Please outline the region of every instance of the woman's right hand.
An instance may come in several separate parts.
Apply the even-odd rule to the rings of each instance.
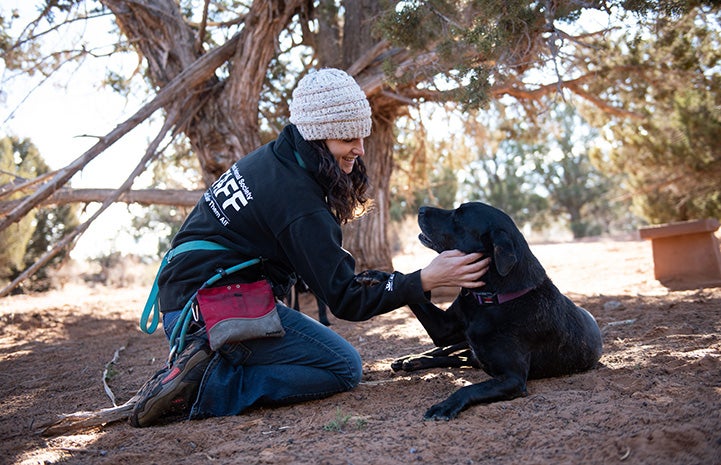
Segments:
[[[486,284],[479,280],[488,270],[491,261],[490,257],[483,259],[483,253],[474,253],[466,254],[458,250],[450,250],[442,252],[431,261],[431,263],[421,270],[421,279],[423,290],[427,292],[438,287],[455,287],[476,288],[481,287]]]

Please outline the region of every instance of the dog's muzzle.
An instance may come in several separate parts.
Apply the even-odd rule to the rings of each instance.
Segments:
[[[439,253],[443,251],[438,249],[435,245],[425,234],[421,233],[418,236],[420,243],[426,247],[436,251]]]

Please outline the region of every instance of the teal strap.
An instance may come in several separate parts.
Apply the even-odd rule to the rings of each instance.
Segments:
[[[149,295],[140,319],[140,329],[147,334],[152,334],[156,330],[159,323],[159,309],[157,304],[158,294],[158,278],[163,268],[176,256],[182,253],[192,250],[228,250],[228,248],[212,241],[200,240],[196,240],[183,243],[168,251],[164,256],[160,264],[157,272]],[[148,322],[152,315],[152,320],[149,325]]]
[[[296,159],[298,163],[301,168],[306,169],[306,165],[304,161],[300,155],[297,151],[294,151],[294,154]]]

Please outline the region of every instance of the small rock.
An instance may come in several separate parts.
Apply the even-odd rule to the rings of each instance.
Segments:
[[[612,301],[608,301],[603,304],[603,309],[606,311],[621,310],[625,309],[625,307],[623,303],[617,300],[610,300]]]

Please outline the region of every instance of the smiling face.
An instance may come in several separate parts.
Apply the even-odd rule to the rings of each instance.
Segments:
[[[349,174],[352,172],[356,158],[364,155],[364,146],[362,138],[356,138],[352,139],[328,139],[325,141],[329,150],[333,155],[344,173]]]

